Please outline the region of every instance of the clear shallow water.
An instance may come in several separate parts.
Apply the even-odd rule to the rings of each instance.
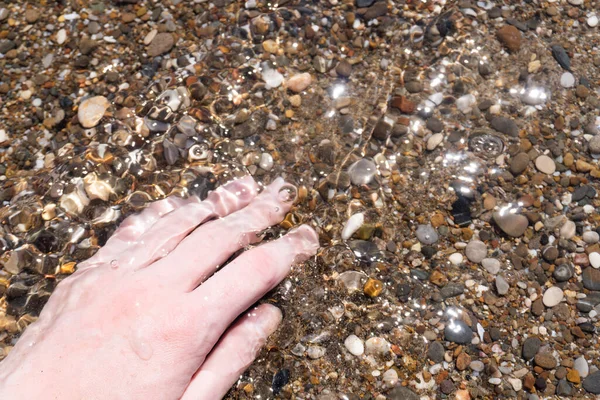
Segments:
[[[294,268],[290,278],[264,299],[284,309],[284,324],[228,397],[233,398],[411,398],[398,385],[428,398],[566,396],[591,398],[598,355],[598,327],[597,226],[597,107],[597,28],[593,25],[594,5],[577,6],[566,2],[549,3],[333,1],[150,3],[141,1],[133,5],[96,2],[79,6],[40,5],[40,16],[27,20],[19,4],[4,5],[0,20],[2,82],[3,202],[0,345],[5,353],[40,310],[56,284],[107,240],[120,220],[158,198],[205,193],[234,176],[250,174],[264,185],[280,175],[298,187],[298,202],[271,237],[304,222],[318,230],[322,247],[315,259]],[[544,345],[528,357],[523,350],[530,337],[540,337]],[[360,212],[351,237],[341,237],[348,219]],[[556,305],[546,293],[558,286],[564,299]],[[538,354],[552,354],[559,362],[547,366]],[[355,334],[365,351],[345,344]],[[580,383],[587,368],[593,379]]]

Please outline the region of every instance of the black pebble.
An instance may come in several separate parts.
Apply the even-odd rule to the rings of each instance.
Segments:
[[[562,46],[558,45],[553,45],[552,47],[551,45],[552,54],[556,60],[562,68],[568,71],[571,71],[570,59],[566,51]]]
[[[290,375],[290,371],[287,369],[282,369],[275,374],[273,378],[272,387],[273,393],[274,395],[278,395],[286,384],[289,382]]]

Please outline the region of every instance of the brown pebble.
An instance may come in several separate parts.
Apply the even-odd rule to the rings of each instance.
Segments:
[[[456,360],[456,368],[460,371],[462,371],[466,369],[469,365],[471,361],[470,357],[467,353],[463,352],[461,353],[460,353]]]
[[[369,278],[367,282],[365,284],[363,290],[366,295],[370,297],[376,297],[380,295],[383,290],[384,285],[383,284],[380,280]]]
[[[521,40],[522,36],[520,31],[512,25],[505,25],[497,31],[496,35],[499,41],[511,52],[515,52],[519,51],[521,44]]]

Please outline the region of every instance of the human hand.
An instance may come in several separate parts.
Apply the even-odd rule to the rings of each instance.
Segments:
[[[80,266],[77,271],[58,285],[36,322],[29,327],[0,366],[0,399],[112,399],[170,399],[197,400],[222,398],[253,360],[266,339],[277,328],[282,314],[276,307],[265,304],[249,311],[232,325],[233,321],[285,277],[293,263],[304,261],[316,252],[318,241],[316,233],[307,226],[301,226],[279,239],[246,251],[217,271],[238,250],[258,240],[257,233],[282,220],[294,200],[293,187],[279,178],[259,194],[256,183],[249,176],[229,183],[210,194],[206,200],[169,198],[153,203],[140,214],[128,217],[99,252]]]

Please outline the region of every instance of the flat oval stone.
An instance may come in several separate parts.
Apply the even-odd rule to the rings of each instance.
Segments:
[[[487,246],[481,241],[477,240],[473,240],[467,244],[465,251],[466,256],[471,262],[475,263],[479,263],[486,257],[487,253]]]
[[[583,387],[587,392],[595,394],[600,394],[600,370],[589,375],[584,379],[583,383]]]
[[[540,155],[535,161],[536,168],[541,172],[547,174],[553,174],[556,170],[556,166],[554,161],[549,157],[545,155]]]
[[[583,271],[582,276],[583,284],[586,289],[596,291],[600,291],[600,270],[591,267],[588,267]]]
[[[439,237],[437,232],[433,226],[429,225],[420,225],[417,227],[416,234],[417,238],[421,243],[429,245],[433,244],[437,241]]]
[[[543,302],[546,307],[553,307],[559,304],[563,300],[564,296],[563,290],[557,286],[554,286],[547,289],[543,296]]]

